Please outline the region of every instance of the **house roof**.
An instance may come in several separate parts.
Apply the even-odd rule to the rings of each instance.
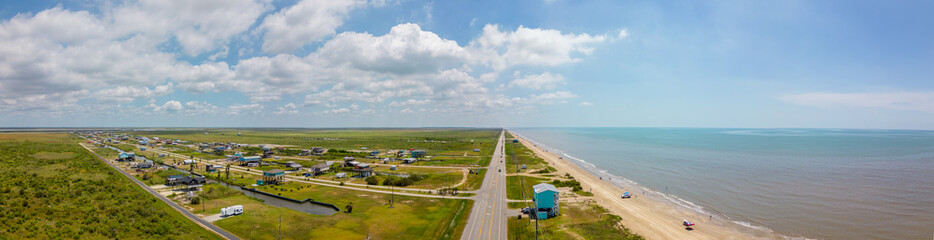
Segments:
[[[325,168],[329,167],[329,165],[325,163],[319,163],[321,164],[317,164],[312,167],[316,168]]]
[[[533,188],[535,193],[540,193],[546,191],[551,191],[558,192],[557,188],[553,185],[545,183],[539,183],[541,184],[534,185]]]
[[[271,175],[280,174],[284,173],[284,171],[280,169],[275,169],[267,171],[266,171],[263,173]]]

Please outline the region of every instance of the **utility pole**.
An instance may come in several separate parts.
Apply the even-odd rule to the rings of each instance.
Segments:
[[[391,186],[391,194],[390,207],[388,208],[394,208],[393,204],[394,200],[394,186],[393,184],[389,185]]]
[[[281,214],[279,217],[278,235],[278,238],[276,238],[281,240]]]

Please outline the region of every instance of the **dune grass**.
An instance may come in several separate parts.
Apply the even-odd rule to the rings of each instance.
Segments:
[[[618,224],[620,217],[608,213],[608,211],[593,203],[589,202],[572,203],[562,202],[560,215],[554,218],[537,221],[539,239],[556,239],[560,240],[589,239],[602,240],[618,239],[633,240],[644,238],[633,233],[628,229]],[[510,216],[508,223],[508,239],[536,239],[536,221],[527,218],[519,219]]]

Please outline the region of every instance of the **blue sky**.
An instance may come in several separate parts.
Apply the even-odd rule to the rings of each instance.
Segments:
[[[148,1],[3,1],[0,10],[0,127],[131,127],[135,126],[210,127],[408,127],[475,126],[480,127],[581,126],[934,129],[934,21],[932,1],[569,1],[393,1],[389,0],[279,1],[252,0]]]

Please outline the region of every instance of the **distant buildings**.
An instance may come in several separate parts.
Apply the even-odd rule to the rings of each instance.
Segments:
[[[559,214],[559,193],[556,187],[553,185],[545,183],[541,183],[533,186],[534,191],[534,195],[533,199],[535,204],[535,211],[532,212],[535,214],[536,219],[546,219],[560,215]]]

